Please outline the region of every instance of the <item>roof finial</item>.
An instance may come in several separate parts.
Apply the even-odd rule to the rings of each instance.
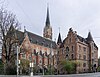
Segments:
[[[89,32],[91,32],[90,28],[88,31]]]
[[[26,27],[24,25],[24,33],[26,31]]]
[[[59,28],[59,34],[60,32],[60,26]]]
[[[47,3],[47,9],[49,7],[49,3]]]

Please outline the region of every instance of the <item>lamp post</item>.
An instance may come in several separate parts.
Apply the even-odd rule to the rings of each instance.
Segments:
[[[33,62],[30,63],[31,72],[30,76],[33,76]]]
[[[17,54],[17,77],[18,77],[19,73],[19,68],[20,66],[19,67],[20,62],[19,58],[18,60],[19,56],[18,58],[20,50],[20,49],[17,45],[16,43],[16,46],[17,50],[16,48]]]

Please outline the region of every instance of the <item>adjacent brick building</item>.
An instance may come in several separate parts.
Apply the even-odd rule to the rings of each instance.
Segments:
[[[76,67],[76,73],[89,72],[93,70],[97,70],[96,69],[98,66],[98,48],[95,43],[90,32],[88,33],[88,37],[86,38],[84,38],[78,35],[76,31],[72,31],[74,30],[71,28],[70,28],[67,36],[63,41],[62,43],[61,38],[61,36],[59,32],[58,43],[57,41],[58,47],[58,51],[59,49],[58,56],[59,56],[58,59],[59,57],[58,62],[59,62],[58,65],[58,69],[61,73],[62,69],[60,63],[61,61],[65,60],[69,60],[77,62],[79,62],[78,66],[77,64]]]

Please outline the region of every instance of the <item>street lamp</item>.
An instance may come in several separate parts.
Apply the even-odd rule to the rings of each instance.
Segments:
[[[33,76],[33,67],[34,65],[32,61],[30,64],[31,72],[30,76]]]
[[[18,47],[16,43],[17,48],[16,46],[17,50],[16,48],[17,54],[17,77],[18,77],[19,73],[19,69],[20,65],[19,67],[20,63],[19,56],[20,51],[20,47],[19,46]]]
[[[31,51],[30,62],[30,67],[31,71],[30,76],[33,76],[33,67],[34,65],[32,61],[32,53]]]

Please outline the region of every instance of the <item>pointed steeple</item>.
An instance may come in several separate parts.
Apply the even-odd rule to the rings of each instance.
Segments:
[[[45,25],[43,32],[43,37],[47,38],[48,39],[52,40],[52,27],[50,25],[49,13],[49,9],[47,5],[47,15]]]
[[[50,22],[49,15],[49,7],[47,7],[47,13],[46,22],[46,26],[50,26]]]
[[[93,41],[93,39],[91,33],[89,32],[88,34],[87,41]]]
[[[62,42],[61,38],[61,34],[59,33],[57,44],[61,44]]]

